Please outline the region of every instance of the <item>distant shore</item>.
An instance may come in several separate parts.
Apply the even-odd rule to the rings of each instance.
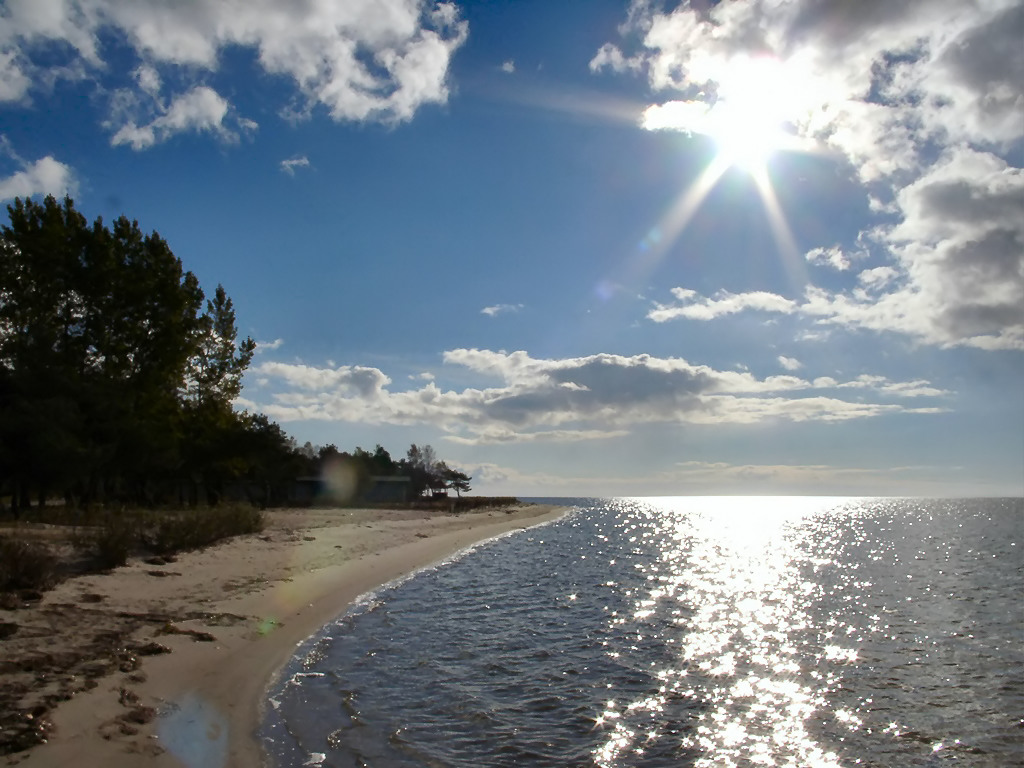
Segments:
[[[345,610],[359,595],[485,539],[555,519],[566,511],[560,507],[525,504],[456,515],[419,510],[345,509],[270,510],[263,533],[237,537],[206,549],[180,554],[168,563],[136,560],[110,573],[80,576],[61,583],[34,606],[0,611],[0,621],[19,626],[0,646],[5,658],[68,659],[67,670],[44,681],[53,691],[74,692],[49,714],[53,727],[46,743],[0,758],[6,766],[64,768],[219,766],[258,766],[266,759],[255,734],[261,722],[268,686],[302,641]],[[88,656],[105,641],[120,646],[91,661]],[[83,680],[89,670],[98,670],[94,678]]]

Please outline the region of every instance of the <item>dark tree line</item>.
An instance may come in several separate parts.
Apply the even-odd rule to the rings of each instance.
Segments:
[[[0,229],[0,497],[10,497],[14,512],[62,495],[71,505],[216,503],[227,491],[237,496],[241,488],[254,502],[287,502],[290,483],[304,473],[319,470],[323,455],[310,456],[263,414],[239,413],[232,408],[256,345],[250,337],[239,341],[232,302],[220,285],[209,299],[158,233],[144,234],[136,222],[120,216],[109,228],[99,217],[90,225],[68,197],[61,201],[48,197],[40,203],[18,199],[8,207],[9,223]],[[412,448],[406,459],[395,463],[379,445],[374,455],[357,448],[349,457],[366,477],[407,473],[418,492],[440,487],[468,490],[468,477],[437,460],[432,450]]]
[[[310,446],[304,449],[311,462],[308,466],[309,474],[319,477],[324,475],[330,468],[348,467],[354,480],[354,496],[358,498],[369,490],[375,478],[408,478],[408,497],[415,498],[437,492],[456,491],[457,495],[471,490],[470,482],[472,478],[461,471],[451,467],[444,461],[437,458],[433,448],[429,445],[419,446],[412,444],[403,460],[395,460],[385,448],[378,444],[372,453],[357,446],[353,452],[339,452],[336,446],[332,444],[315,449]]]

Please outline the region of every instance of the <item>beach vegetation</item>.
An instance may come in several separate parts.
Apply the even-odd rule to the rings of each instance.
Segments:
[[[137,551],[140,541],[140,526],[137,516],[121,511],[106,514],[99,524],[89,527],[75,537],[75,541],[79,549],[91,555],[96,566],[105,570],[125,565],[130,555]]]
[[[11,537],[0,537],[0,592],[20,590],[46,590],[58,581],[58,559],[46,543]]]
[[[212,509],[192,509],[161,513],[150,527],[143,531],[142,540],[146,549],[155,553],[165,555],[188,550],[197,549],[236,535],[256,533],[262,530],[264,525],[264,514],[258,509],[246,504],[224,504]]]
[[[225,503],[212,508],[196,508],[157,510],[139,510],[110,512],[86,526],[79,528],[74,540],[76,547],[90,557],[93,565],[104,570],[125,565],[130,556],[147,552],[163,556],[204,547],[234,536],[260,532],[264,525],[264,513],[253,505],[242,503]]]

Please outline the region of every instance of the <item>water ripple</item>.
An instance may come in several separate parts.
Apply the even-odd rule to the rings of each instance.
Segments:
[[[323,766],[716,766],[936,766],[953,763],[986,768],[1024,763],[1024,638],[1019,599],[1024,573],[1024,507],[1020,500],[961,500],[664,498],[589,500],[569,520],[480,546],[466,557],[402,583],[329,627],[297,657],[274,700],[279,702],[263,732],[278,765],[300,765],[313,758]]]

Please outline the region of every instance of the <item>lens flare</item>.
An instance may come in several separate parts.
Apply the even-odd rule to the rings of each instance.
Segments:
[[[325,461],[321,473],[321,492],[322,500],[330,503],[342,505],[349,503],[356,495],[358,480],[358,475],[353,465],[342,457],[331,457]]]
[[[229,726],[225,716],[211,704],[200,697],[190,694],[173,703],[171,711],[159,719],[158,728],[160,742],[187,768],[222,768],[227,767]]]

